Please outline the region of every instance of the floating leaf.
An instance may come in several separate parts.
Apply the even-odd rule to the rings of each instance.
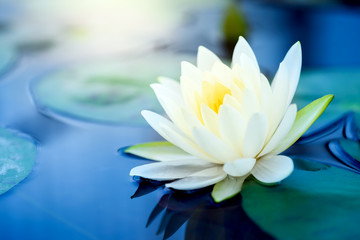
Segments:
[[[35,159],[36,153],[36,146],[32,141],[16,132],[6,129],[0,128],[0,194],[4,193],[13,187],[24,179],[31,171],[33,167]]]
[[[252,220],[254,220],[263,229],[278,239],[353,239],[360,235],[360,229],[358,226],[358,214],[360,210],[359,200],[360,198],[360,175],[355,173],[334,167],[331,167],[327,169],[314,172],[310,171],[295,170],[293,174],[276,187],[265,187],[252,181],[245,184],[242,190],[243,202],[243,207]]]
[[[161,74],[168,76],[179,77],[179,58],[185,58],[173,55],[160,55],[153,56],[145,56],[139,59],[115,60],[104,62],[96,62],[70,67],[51,73],[33,84],[33,93],[37,104],[41,105],[41,109],[48,113],[64,114],[83,119],[113,123],[127,123],[134,124],[145,123],[139,112],[143,109],[147,109],[159,112],[161,110],[160,105],[157,101],[155,95],[149,86],[152,83],[157,81],[157,77]]]

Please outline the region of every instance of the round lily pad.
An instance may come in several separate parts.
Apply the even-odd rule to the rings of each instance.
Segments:
[[[54,113],[92,121],[97,121],[111,123],[141,124],[145,122],[140,113],[144,109],[163,112],[150,86],[151,83],[157,82],[157,77],[161,75],[178,79],[180,75],[180,62],[186,58],[170,54],[166,55],[145,55],[140,58],[123,60],[115,60],[99,62],[91,62],[86,64],[67,67],[53,72],[35,82],[32,86],[33,95],[37,104],[47,113]]]
[[[29,137],[24,136],[19,133],[8,129],[0,128],[0,195],[6,192],[27,177],[31,171],[33,167],[35,161],[36,153],[36,146],[34,142]]]
[[[312,171],[296,170],[286,179],[280,184],[274,187],[266,187],[251,181],[244,185],[242,192],[243,200],[243,206],[247,214],[264,230],[269,233],[277,239],[353,239],[360,235],[360,230],[358,226],[358,214],[360,210],[359,200],[360,196],[360,175],[355,173],[334,167],[330,167],[319,171]]]

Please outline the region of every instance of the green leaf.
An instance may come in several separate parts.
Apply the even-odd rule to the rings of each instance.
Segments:
[[[0,195],[6,192],[16,185],[29,175],[33,167],[35,161],[36,153],[36,146],[34,142],[18,133],[7,129],[0,128]]]
[[[135,145],[128,148],[123,152],[128,153],[145,158],[153,160],[160,161],[179,160],[184,159],[195,158],[181,149],[174,145],[168,142],[164,141],[160,141],[158,142],[151,142]]]
[[[241,190],[243,183],[247,176],[235,178],[228,175],[225,179],[220,182],[219,182],[215,185],[211,194],[211,195],[215,202],[221,202],[223,201],[231,198],[238,194]]]
[[[326,95],[312,102],[305,107],[298,111],[296,117],[295,121],[287,136],[272,152],[276,153],[280,153],[284,151],[297,141],[306,131],[316,120],[321,115],[332,100],[334,96],[332,95]]]
[[[158,102],[154,93],[150,87],[150,84],[156,82],[159,75],[177,78],[180,74],[180,69],[179,64],[181,60],[190,60],[194,57],[170,54],[149,55],[140,58],[124,59],[115,59],[111,60],[85,63],[71,66],[51,72],[31,85],[34,99],[36,103],[47,114],[61,114],[67,117],[71,117],[94,121],[119,124],[128,124],[137,125],[146,123],[140,113],[144,109],[151,110],[160,113],[164,112]]]
[[[250,181],[244,184],[241,194],[243,198],[243,206],[249,217],[253,220],[265,231],[272,235],[277,239],[353,239],[360,235],[360,229],[358,226],[360,207],[359,201],[360,197],[360,175],[355,173],[334,167],[330,167],[324,170],[310,171],[296,170],[286,179],[280,185],[273,187],[266,187],[259,184],[254,181]]]

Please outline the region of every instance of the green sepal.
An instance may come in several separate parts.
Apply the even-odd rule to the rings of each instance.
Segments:
[[[212,192],[211,195],[213,199],[216,203],[218,203],[231,198],[235,196],[241,191],[243,183],[247,176],[241,177],[236,177],[227,176],[225,179],[215,184]]]
[[[177,158],[189,158],[190,155],[181,149],[167,141],[159,141],[157,142],[152,142],[144,143],[132,146],[124,150],[125,153],[129,153],[138,156],[148,159],[159,161],[164,161],[169,160],[169,156],[172,156],[172,158],[176,157]]]
[[[322,114],[334,97],[334,95],[326,95],[312,102],[297,112],[296,118],[294,123],[287,136],[272,152],[277,154],[283,152],[297,141],[319,117]]]

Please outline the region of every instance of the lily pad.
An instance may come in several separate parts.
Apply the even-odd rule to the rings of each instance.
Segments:
[[[31,171],[33,167],[35,161],[36,153],[36,146],[34,142],[28,138],[18,133],[11,130],[7,129],[0,128],[0,195],[6,192],[27,177]]]
[[[171,77],[178,79],[180,75],[180,61],[190,57],[179,56],[171,54],[160,54],[155,56],[144,55],[140,58],[105,61],[101,62],[93,62],[85,64],[68,67],[51,73],[35,82],[32,87],[34,97],[37,104],[47,113],[54,113],[88,120],[112,123],[142,124],[145,123],[140,113],[144,109],[150,110],[158,112],[162,112],[160,105],[156,99],[155,95],[149,85],[154,82],[157,82],[157,77],[161,75]]]
[[[251,180],[245,184],[242,191],[243,201],[243,206],[246,212],[262,229],[278,239],[354,239],[360,234],[360,230],[358,226],[358,214],[360,210],[359,200],[360,196],[360,175],[349,171],[334,167],[330,167],[324,170],[312,171],[295,170],[292,175],[281,184],[274,187],[270,187],[262,186]]]

